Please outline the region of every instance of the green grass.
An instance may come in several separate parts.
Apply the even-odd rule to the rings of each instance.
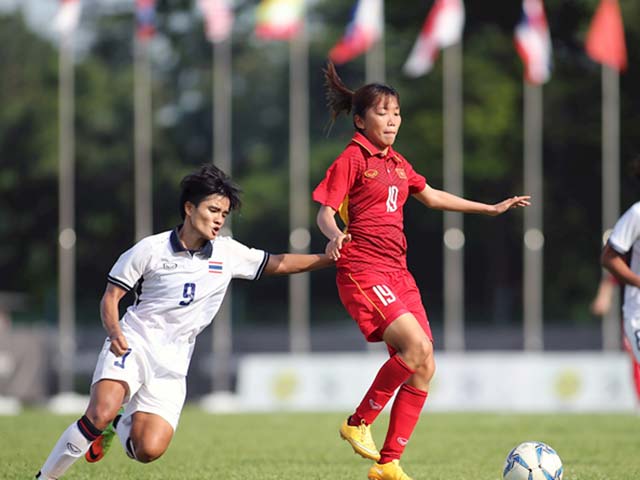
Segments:
[[[118,441],[103,461],[92,465],[80,460],[70,469],[64,479],[164,479],[268,480],[285,479],[308,480],[365,480],[370,462],[353,454],[349,446],[339,439],[337,430],[343,414],[277,414],[209,415],[191,407],[184,411],[179,428],[168,451],[156,462],[144,465],[127,459]],[[536,440],[548,443],[558,451],[565,465],[565,480],[620,480],[640,478],[640,459],[638,453],[640,418],[633,415],[532,415],[442,414],[424,413],[402,460],[405,470],[416,480],[500,480],[504,459],[509,450],[521,441]],[[29,479],[40,467],[59,435],[74,418],[55,416],[40,410],[30,410],[17,417],[0,417],[0,479]],[[374,435],[380,447],[383,441],[387,418],[382,416],[374,426]]]

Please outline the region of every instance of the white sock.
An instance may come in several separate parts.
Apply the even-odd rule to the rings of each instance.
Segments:
[[[130,434],[132,423],[133,415],[123,416],[119,420],[116,427],[116,433],[127,455],[130,458],[137,460],[135,453],[135,449],[132,442],[130,438]]]
[[[63,432],[40,471],[41,473],[40,480],[57,479],[64,474],[71,465],[79,458],[85,454],[92,442],[85,437],[80,431],[76,421]]]

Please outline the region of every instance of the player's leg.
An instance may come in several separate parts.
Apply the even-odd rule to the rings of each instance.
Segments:
[[[384,330],[392,320],[408,311],[393,292],[389,279],[383,274],[338,274],[338,287],[341,301],[368,340],[373,341],[381,341]],[[340,436],[351,444],[356,453],[366,458],[379,460],[379,453],[371,435],[370,426],[388,402],[397,388],[413,374],[413,370],[394,352],[390,359],[380,368],[373,382],[355,411],[340,427]]]
[[[627,335],[626,330],[627,330],[625,321],[625,335],[623,338],[623,345],[629,356],[632,363],[632,376],[636,398],[637,406],[640,406],[640,364],[638,360],[640,356],[638,352],[638,348],[634,349],[629,337],[635,338],[636,348],[638,345],[638,340],[634,329],[630,327],[630,335]]]
[[[56,444],[36,477],[42,480],[55,479],[61,477],[76,460],[84,455],[93,441],[101,435],[103,431],[116,415],[118,410],[124,399],[127,392],[126,387],[122,382],[110,380],[104,380],[95,385],[92,389],[90,402],[86,412],[80,419],[70,425],[63,433]]]
[[[186,395],[186,379],[183,375],[167,374],[150,378],[138,391],[126,407],[122,417],[116,427],[116,432],[128,456],[143,463],[148,463],[157,459],[167,450],[177,426]]]
[[[144,383],[149,375],[150,368],[145,349],[139,345],[137,337],[129,334],[128,339],[130,349],[123,355],[117,358],[110,350],[110,341],[106,341],[98,361],[92,381],[92,388],[99,389],[104,381],[119,381],[124,385],[126,392],[124,399],[118,404],[98,404],[91,406],[90,410],[98,422],[105,422],[104,411],[108,412],[110,420],[102,434],[95,440],[85,454],[85,459],[92,464],[102,459],[110,447],[115,436],[115,427],[120,422],[122,405],[136,396],[138,391]]]
[[[405,280],[395,282],[404,302],[412,310],[414,318],[405,317],[397,320],[385,331],[385,340],[391,346],[407,356],[407,360],[416,371],[400,388],[396,396],[392,407],[387,435],[381,451],[381,459],[370,469],[370,478],[376,480],[395,478],[409,479],[399,466],[399,461],[418,421],[428,394],[429,384],[435,372],[435,366],[430,326],[418,290],[412,277],[407,273]],[[416,331],[416,323],[423,332]]]

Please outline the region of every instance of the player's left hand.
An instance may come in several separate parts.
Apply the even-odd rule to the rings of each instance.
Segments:
[[[530,205],[530,201],[531,197],[527,195],[525,196],[516,196],[506,199],[501,202],[494,205],[492,207],[488,213],[491,216],[496,216],[501,214],[505,212],[510,209],[521,207],[526,207]]]

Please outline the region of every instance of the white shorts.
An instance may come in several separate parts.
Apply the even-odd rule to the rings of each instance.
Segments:
[[[156,365],[145,348],[140,348],[130,336],[127,340],[131,350],[121,357],[116,357],[110,350],[110,341],[107,339],[99,356],[92,380],[92,385],[101,380],[108,379],[123,381],[128,385],[129,392],[125,400],[125,412],[123,416],[127,417],[138,411],[159,415],[169,423],[175,432],[186,397],[186,376],[168,371]]]

